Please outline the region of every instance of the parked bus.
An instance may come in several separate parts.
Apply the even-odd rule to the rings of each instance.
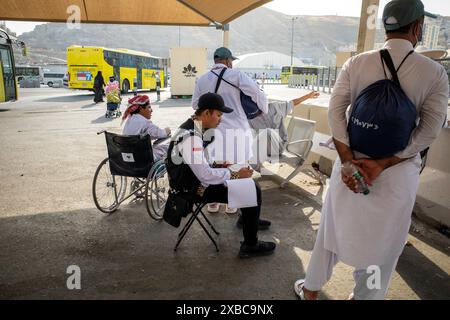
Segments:
[[[44,79],[43,75],[43,71],[42,67],[36,66],[25,66],[17,65],[16,68],[16,78],[19,83],[22,80],[33,80],[35,79],[39,80],[39,83],[43,83],[43,79]]]
[[[148,53],[124,49],[109,49],[100,47],[80,46],[69,46],[67,50],[68,84],[68,89],[76,89],[93,90],[94,79],[98,71],[102,71],[103,78],[108,82],[109,77],[114,75],[116,79],[120,83],[120,87],[123,93],[127,92],[131,89],[139,89],[148,89],[152,90],[156,89],[156,80],[158,76],[161,80],[161,87],[165,87],[164,78],[163,59],[152,56]]]
[[[317,77],[319,73],[319,71],[325,67],[317,66],[304,66],[300,67],[290,66],[283,66],[281,72],[281,83],[284,84],[288,84],[289,80],[289,76],[303,74],[308,75],[309,79],[306,80],[312,81],[315,77]]]
[[[14,57],[13,52],[13,44],[23,49],[22,54],[26,55],[25,54],[25,44],[22,42],[11,36],[4,30],[0,29],[0,103],[8,101],[17,100],[18,98],[18,94],[16,78]]]

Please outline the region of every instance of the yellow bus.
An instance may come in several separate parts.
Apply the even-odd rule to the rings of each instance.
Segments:
[[[281,72],[281,77],[280,75],[281,83],[284,84],[288,84],[289,80],[289,76],[294,75],[304,74],[307,75],[307,79],[308,81],[308,76],[310,81],[314,81],[312,80],[319,75],[319,70],[321,70],[325,67],[319,66],[304,66],[300,67],[290,66],[283,66]]]
[[[164,59],[152,56],[148,53],[124,49],[109,49],[101,47],[81,46],[69,46],[67,50],[68,88],[72,89],[93,90],[94,78],[100,70],[107,84],[109,77],[114,75],[116,79],[120,84],[121,91],[125,93],[132,89],[145,89],[152,90],[156,89],[157,77],[161,82],[161,87],[165,87],[164,74]]]
[[[25,44],[12,36],[11,36],[4,30],[0,29],[0,102],[13,101],[18,99],[18,94],[16,78],[16,73],[13,50],[13,45],[15,45],[22,48],[22,54],[25,55],[26,53]]]

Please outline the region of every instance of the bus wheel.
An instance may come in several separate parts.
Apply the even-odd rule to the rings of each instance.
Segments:
[[[125,79],[122,84],[122,94],[124,94],[128,93],[129,89],[130,89],[130,85],[128,80],[126,79]]]
[[[48,82],[47,84],[50,88],[51,86],[52,88],[53,84],[52,82]]]

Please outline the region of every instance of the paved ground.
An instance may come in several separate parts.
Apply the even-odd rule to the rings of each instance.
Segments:
[[[258,179],[263,188],[263,216],[273,221],[273,229],[260,233],[261,239],[275,239],[279,247],[273,256],[242,261],[237,258],[241,231],[235,227],[236,217],[222,213],[209,215],[221,233],[219,243],[221,251],[218,253],[197,225],[176,253],[172,251],[178,230],[149,218],[142,203],[137,202],[125,204],[115,213],[109,216],[96,211],[91,194],[91,185],[96,167],[106,155],[104,137],[95,135],[101,129],[120,132],[120,119],[108,120],[104,118],[104,105],[93,105],[92,95],[63,89],[22,89],[20,102],[0,104],[0,141],[2,148],[0,154],[0,263],[0,299],[76,299],[106,298],[137,299],[295,299],[292,289],[293,282],[304,275],[319,224],[321,205],[326,189],[311,178],[307,171],[298,176],[286,190],[279,190],[277,177]],[[450,240],[415,220],[409,241],[401,257],[388,295],[388,299],[450,299]],[[167,99],[169,93],[163,93],[163,103],[154,106],[154,121],[164,127],[168,126],[174,129],[190,114],[189,101]],[[350,267],[338,263],[332,281],[325,287],[321,298],[326,299],[346,299],[353,285]],[[69,291],[66,286],[68,265],[78,265],[81,269],[81,290]],[[266,86],[266,90],[273,95],[293,97],[300,93],[280,86]],[[285,177],[290,167],[286,165],[279,170],[273,166],[267,167]]]

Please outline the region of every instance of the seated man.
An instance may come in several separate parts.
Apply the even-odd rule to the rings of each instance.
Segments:
[[[206,130],[216,128],[221,120],[222,113],[231,113],[233,110],[224,106],[224,101],[220,95],[213,93],[206,93],[199,98],[198,108],[193,116],[181,125],[176,137],[171,141],[166,162],[166,166],[169,177],[176,186],[175,190],[198,195],[205,204],[215,202],[228,203],[228,193],[226,181],[232,179],[250,178],[254,172],[249,168],[243,168],[236,172],[232,172],[226,168],[213,168],[208,164],[206,147],[212,142],[212,137],[206,138],[211,132]],[[240,248],[239,257],[245,258],[270,254],[274,252],[276,245],[272,242],[258,241],[257,235],[262,198],[260,187],[255,181],[257,196],[257,206],[248,208],[241,208],[244,240]]]
[[[255,135],[256,142],[253,147],[259,146],[259,141],[267,141],[267,149],[259,152],[254,151],[255,158],[251,160],[254,165],[255,170],[260,171],[263,162],[270,160],[271,156],[281,155],[284,151],[288,142],[288,133],[285,124],[285,119],[287,115],[294,113],[294,108],[300,108],[302,103],[310,99],[314,99],[320,96],[319,92],[314,91],[295,99],[285,102],[271,102],[270,105],[268,114],[263,114],[249,121],[251,128],[256,130]]]
[[[168,138],[171,132],[170,128],[161,129],[150,121],[151,116],[153,111],[152,111],[149,98],[147,95],[138,95],[128,100],[128,107],[123,116],[122,121],[128,119],[125,124],[123,130],[123,135],[144,135],[148,134],[152,140],[155,139]],[[167,154],[168,145],[152,145],[154,160],[155,162],[164,158]]]

